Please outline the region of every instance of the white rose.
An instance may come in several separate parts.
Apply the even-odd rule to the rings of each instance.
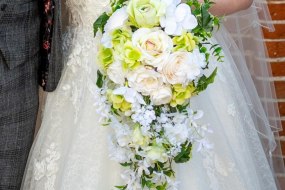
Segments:
[[[156,146],[151,146],[146,148],[145,150],[146,152],[146,156],[149,161],[154,162],[158,161],[163,163],[167,161],[168,157],[167,156],[166,151],[162,146],[154,145]]]
[[[117,61],[113,63],[108,67],[107,72],[108,77],[114,82],[114,83],[119,84],[123,86],[125,81],[125,72],[123,71],[122,64],[122,63]]]
[[[121,27],[127,22],[128,18],[127,7],[125,7],[127,6],[123,7],[115,11],[112,15],[108,20],[104,28],[105,33],[106,32],[109,32],[113,30]]]
[[[168,86],[162,86],[162,87],[155,91],[151,94],[151,100],[154,105],[161,105],[166,104],[170,102],[172,98],[172,91],[170,87]]]
[[[165,64],[162,70],[162,72],[166,80],[171,84],[182,84],[186,85],[191,81],[195,79],[201,72],[201,68],[199,64],[200,63],[197,63],[195,59],[195,55],[192,54],[194,53],[186,52],[176,52],[172,54],[171,54],[168,60]]]
[[[136,31],[133,35],[132,41],[134,46],[138,48],[142,54],[142,60],[145,64],[161,68],[165,60],[167,59],[171,52],[173,47],[173,42],[171,38],[163,31],[157,28],[150,29],[146,28],[141,28]]]
[[[162,86],[163,82],[163,78],[160,73],[158,73],[151,68],[150,68],[146,66],[142,66],[128,73],[127,77],[129,86],[134,89],[146,96],[150,95],[152,93]]]

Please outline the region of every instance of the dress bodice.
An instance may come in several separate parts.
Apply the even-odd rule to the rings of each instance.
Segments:
[[[91,29],[94,22],[97,18],[102,13],[107,9],[107,5],[109,4],[110,0],[66,0],[66,7],[69,13],[69,20],[68,25],[71,26],[89,28]]]

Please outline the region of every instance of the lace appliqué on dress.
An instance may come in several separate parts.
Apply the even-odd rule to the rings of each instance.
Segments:
[[[208,178],[209,176],[210,186],[211,190],[227,190],[231,188],[226,185],[227,184],[226,181],[231,180],[235,182],[238,188],[239,187],[243,187],[243,184],[240,183],[239,176],[240,176],[238,171],[233,161],[228,158],[223,157],[218,155],[218,154],[211,150],[206,152],[202,153],[204,157],[203,164],[203,165],[207,172]],[[232,178],[237,178],[235,179]]]
[[[57,161],[60,159],[60,153],[57,151],[56,146],[53,142],[48,149],[46,151],[46,156],[41,160],[35,160],[34,162],[34,166],[35,170],[34,171],[34,179],[37,181],[41,180],[46,177],[44,186],[45,185],[44,189],[47,190],[55,190],[54,187],[55,182],[57,173],[59,168],[58,167]]]
[[[232,116],[233,117],[235,117],[237,113],[235,104],[233,103],[231,104],[229,104],[227,110],[228,114]]]

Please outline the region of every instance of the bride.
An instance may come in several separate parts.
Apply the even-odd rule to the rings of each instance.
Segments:
[[[192,160],[188,163],[175,166],[178,190],[188,190],[192,189],[201,190],[273,190],[280,189],[274,175],[273,159],[272,155],[276,147],[273,133],[280,128],[280,124],[268,120],[269,117],[278,117],[278,112],[273,103],[269,103],[263,106],[259,98],[275,98],[269,83],[261,82],[257,77],[266,77],[268,69],[262,59],[265,55],[264,47],[259,39],[252,43],[247,42],[254,37],[261,37],[258,16],[258,11],[267,14],[261,10],[257,0],[246,10],[225,18],[227,30],[224,26],[215,34],[215,38],[223,48],[225,57],[224,63],[217,63],[219,70],[215,83],[204,92],[191,100],[191,104],[194,108],[204,110],[205,114],[203,122],[210,124],[214,134],[209,134],[209,139],[214,145],[212,149],[204,152],[193,151]],[[97,68],[95,62],[97,54],[97,44],[101,42],[93,36],[92,24],[98,16],[102,14],[110,0],[66,0],[66,6],[70,16],[67,31],[64,37],[64,46],[65,70],[57,91],[48,95],[42,124],[31,151],[22,186],[22,190],[92,190],[105,190],[114,189],[115,185],[122,184],[121,177],[122,169],[119,164],[109,159],[108,142],[109,129],[99,125],[99,114],[102,103],[97,91],[96,82],[97,78],[96,74]],[[221,15],[234,13],[249,7],[252,0],[216,0],[216,4],[211,10],[213,14]],[[246,40],[240,37],[242,33],[250,37]],[[259,59],[253,59],[256,54]]]

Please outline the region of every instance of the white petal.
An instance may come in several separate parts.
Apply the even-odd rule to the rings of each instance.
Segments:
[[[170,18],[175,16],[176,5],[171,5],[167,8],[166,13],[166,18]]]
[[[160,23],[161,27],[163,27],[164,28],[166,24],[166,18],[164,16],[160,18]]]
[[[171,18],[171,19],[166,20],[166,25],[165,32],[170,35],[173,35],[175,32],[177,28],[177,25],[174,19],[175,18]]]
[[[183,34],[183,30],[182,26],[178,26],[176,29],[176,31],[174,33],[175,36],[179,36]]]
[[[113,94],[118,95],[124,95],[126,93],[127,89],[126,87],[122,87],[115,89],[113,92]]]
[[[138,92],[136,97],[139,103],[145,105],[146,105],[146,104],[142,96],[141,96]]]
[[[181,0],[163,0],[163,1],[166,5],[167,6],[173,5],[177,5],[182,2],[181,1]]]
[[[136,94],[136,91],[132,89],[128,88],[127,91],[124,96],[126,100],[127,101],[131,103],[135,103],[136,102],[135,98]]]
[[[111,31],[124,25],[124,23],[127,21],[128,17],[127,8],[126,6],[119,9],[115,12],[114,12],[107,22],[104,28],[105,32]]]
[[[113,46],[112,42],[112,38],[108,32],[105,32],[102,37],[101,42],[105,48],[112,48]]]
[[[141,28],[139,29],[135,32],[134,33],[132,39],[133,45],[136,46],[139,41],[142,37],[147,35],[147,34],[151,32],[151,29],[145,28]]]
[[[184,29],[190,30],[194,29],[198,24],[196,17],[194,15],[190,15],[186,17],[182,24]]]
[[[173,0],[162,0],[163,2],[163,4],[164,2],[166,6],[167,6],[171,5]]]
[[[191,14],[191,10],[190,8],[187,4],[183,3],[183,4],[178,5],[175,11],[175,17],[177,22],[181,22],[185,19],[183,18],[189,17],[187,16]]]

